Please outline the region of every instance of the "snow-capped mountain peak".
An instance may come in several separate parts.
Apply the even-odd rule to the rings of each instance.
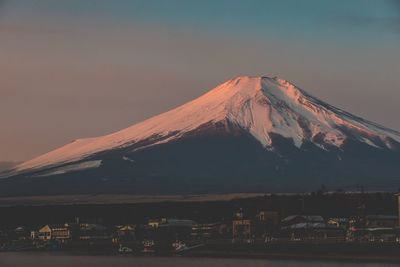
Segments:
[[[99,152],[130,146],[141,141],[154,138],[154,142],[147,142],[146,147],[168,142],[178,139],[204,125],[229,122],[247,131],[267,149],[273,148],[272,134],[277,134],[293,140],[294,145],[299,149],[305,141],[313,143],[322,149],[326,149],[330,146],[341,147],[349,137],[374,147],[384,149],[392,149],[394,143],[400,143],[400,133],[383,127],[350,114],[325,103],[310,95],[290,82],[279,78],[241,76],[223,83],[212,90],[196,99],[176,108],[114,133],[104,136],[77,140],[60,148],[21,164],[17,166],[16,171],[24,171],[30,169],[35,169],[50,165],[55,166],[69,162],[74,162]]]

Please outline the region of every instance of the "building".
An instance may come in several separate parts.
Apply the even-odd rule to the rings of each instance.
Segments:
[[[164,223],[160,226],[169,227],[190,227],[190,228],[195,224],[197,223],[192,220],[180,219],[164,219]]]
[[[241,240],[248,240],[253,238],[253,231],[254,233],[252,221],[249,219],[238,218],[238,219],[233,220],[232,225],[232,236],[234,240],[240,239]]]
[[[205,223],[201,224],[194,224],[192,227],[191,237],[195,239],[206,239],[217,238],[222,235],[221,234],[221,228],[222,224],[220,223]]]
[[[365,227],[368,228],[393,228],[397,226],[398,224],[398,217],[395,215],[367,215],[365,219]]]
[[[271,236],[278,228],[280,221],[280,217],[278,212],[272,211],[261,211],[257,213],[255,222],[254,223],[254,233],[256,237],[260,237],[264,238],[267,236]]]
[[[122,225],[116,226],[115,233],[113,233],[113,237],[112,239],[113,243],[117,243],[121,241],[131,241],[135,239],[136,238],[136,234],[137,226],[134,224],[129,224],[125,225]]]
[[[30,234],[30,233],[26,227],[22,226],[15,228],[13,232],[13,238],[19,240],[24,240],[29,238]]]
[[[39,230],[37,234],[37,238],[40,240],[44,241],[55,240],[66,240],[71,239],[72,236],[71,229],[68,225],[64,224],[65,225],[56,225],[50,224],[52,225],[46,225],[40,229]]]
[[[257,220],[261,222],[269,222],[274,225],[278,225],[279,223],[279,213],[274,211],[260,211],[256,216]]]
[[[30,235],[31,240],[35,240],[38,239],[38,231],[32,231],[31,230]]]
[[[189,238],[190,238],[192,232],[192,228],[196,223],[196,222],[192,220],[180,219],[165,219],[165,222],[159,225],[156,229],[158,238],[165,240],[173,239],[180,240],[185,240]]]
[[[171,219],[164,218],[160,219],[152,219],[148,221],[147,225],[142,228],[138,227],[136,232],[137,238],[152,240],[185,240],[191,237],[192,227],[197,223],[192,220],[182,219]]]
[[[338,228],[347,229],[349,225],[349,219],[347,218],[329,218],[327,222],[328,225],[331,226]]]
[[[128,224],[126,225],[122,225],[117,227],[117,233],[119,237],[134,237],[135,235],[136,225],[132,224]]]
[[[163,219],[150,219],[148,222],[148,226],[152,227],[153,228],[157,228],[162,224],[163,224],[167,223],[167,219],[165,218],[161,218]]]
[[[234,214],[234,218],[232,222],[232,236],[233,240],[249,240],[253,238],[254,232],[254,226],[253,222],[249,219],[245,217],[242,209],[240,209]]]
[[[399,229],[397,228],[398,224],[398,216],[394,215],[367,215],[362,222],[357,224],[355,219],[350,221],[350,226],[348,230],[347,237],[348,241],[357,241],[380,242],[393,242],[399,238]]]
[[[81,223],[79,226],[79,239],[82,240],[102,240],[111,238],[111,235],[106,227],[100,224]]]
[[[304,224],[304,225],[315,226],[323,226],[325,225],[323,217],[318,215],[292,215],[285,218],[281,221],[281,224],[282,228],[295,228],[300,226]]]
[[[279,234],[279,238],[288,238],[291,240],[306,240],[327,239],[344,240],[346,235],[345,229],[336,227],[332,225],[326,224],[324,220],[321,216],[317,215],[294,215],[284,218],[281,222],[281,228]]]
[[[386,228],[382,227],[384,228],[372,228],[350,229],[348,235],[348,239],[346,240],[353,241],[360,241],[377,242],[381,243],[382,242],[393,242],[397,241],[400,235],[398,229],[394,228]]]

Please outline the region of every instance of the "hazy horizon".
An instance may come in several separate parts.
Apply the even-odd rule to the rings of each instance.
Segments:
[[[354,114],[396,130],[400,130],[399,80],[400,58],[400,2],[395,0],[375,1],[351,0],[339,6],[336,2],[306,1],[249,1],[245,3],[224,0],[216,1],[62,1],[0,1],[0,54],[2,58],[0,65],[1,76],[0,85],[0,161],[24,161],[63,145],[75,139],[103,135],[124,128],[177,106],[197,97],[221,83],[238,75],[254,75],[279,76],[294,83],[316,97]]]

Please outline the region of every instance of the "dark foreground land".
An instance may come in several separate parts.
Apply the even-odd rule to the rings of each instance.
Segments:
[[[13,251],[40,253],[48,253],[43,251],[55,251],[59,253],[106,255],[115,255],[121,253],[118,249],[121,245],[132,249],[128,254],[132,256],[160,255],[213,258],[289,259],[343,261],[387,262],[400,263],[400,242],[396,239],[392,240],[376,239],[348,240],[345,233],[351,228],[343,229],[341,237],[330,238],[313,236],[305,231],[300,238],[293,238],[289,235],[265,242],[266,232],[254,237],[232,240],[232,222],[237,211],[241,210],[246,218],[254,218],[259,211],[271,211],[279,214],[280,219],[296,214],[319,215],[326,219],[337,217],[362,217],[369,214],[390,215],[397,214],[397,196],[392,193],[329,193],[316,192],[302,195],[247,195],[240,194],[220,196],[164,196],[156,198],[143,198],[124,196],[70,196],[62,199],[75,199],[75,202],[56,201],[46,205],[40,197],[32,197],[35,201],[30,205],[27,198],[23,198],[13,203],[9,198],[0,199],[0,230],[11,232],[20,227],[36,231],[45,225],[74,222],[78,218],[81,223],[100,224],[108,229],[103,235],[101,240],[83,240],[78,237],[62,242],[46,242],[30,239],[29,233],[18,240],[10,238],[4,240],[4,254]],[[171,250],[171,243],[168,243],[169,250],[161,250],[149,253],[143,251],[144,240],[149,237],[140,236],[139,232],[147,232],[149,219],[170,218],[192,220],[200,224],[222,222],[228,229],[223,236],[195,241],[202,246],[179,252]],[[136,233],[127,240],[118,235],[118,225],[136,225]],[[274,229],[279,233],[282,226],[278,224]],[[114,199],[111,203],[99,200]],[[124,204],[125,198],[132,199]],[[168,242],[174,242],[170,235]],[[162,243],[166,240],[158,239]]]
[[[41,197],[0,198],[0,212],[1,216],[0,227],[26,226],[33,227],[38,227],[48,224],[57,224],[74,221],[78,217],[83,221],[99,222],[105,225],[146,223],[148,219],[161,218],[171,218],[190,219],[200,223],[229,220],[238,209],[242,209],[246,216],[253,216],[260,210],[277,211],[281,218],[295,214],[318,214],[325,218],[334,217],[349,217],[359,214],[361,206],[363,214],[373,214],[390,215],[397,214],[397,199],[394,193],[334,193],[324,194],[320,192],[306,194],[240,194],[218,195],[182,196],[143,196],[111,195],[93,195]]]

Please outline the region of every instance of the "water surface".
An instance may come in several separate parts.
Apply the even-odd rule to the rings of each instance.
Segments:
[[[89,267],[93,266],[98,267],[157,267],[161,266],[170,267],[262,267],[352,267],[389,267],[400,266],[400,264],[380,263],[364,263],[321,261],[276,260],[260,259],[229,259],[207,258],[166,257],[138,257],[127,255],[103,256],[86,256],[70,255],[55,253],[38,253],[4,252],[0,254],[0,267]]]

